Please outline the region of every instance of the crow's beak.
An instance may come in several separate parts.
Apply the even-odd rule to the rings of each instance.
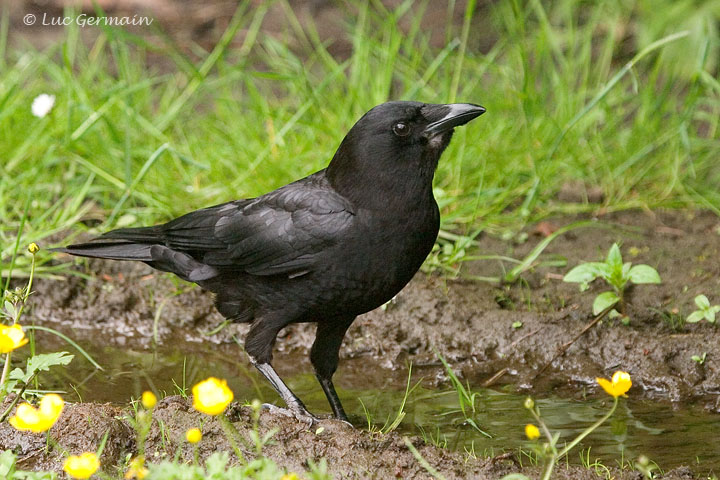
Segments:
[[[478,105],[462,103],[457,104],[433,105],[428,105],[433,111],[434,115],[425,117],[431,119],[438,114],[444,115],[426,126],[424,133],[428,136],[433,136],[450,130],[457,126],[463,125],[482,114],[487,110],[483,107]]]

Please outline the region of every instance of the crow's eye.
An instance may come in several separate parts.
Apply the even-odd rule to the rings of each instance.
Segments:
[[[395,124],[394,124],[392,128],[394,133],[398,136],[402,136],[400,137],[406,136],[410,133],[411,129],[410,128],[406,123],[400,122]]]

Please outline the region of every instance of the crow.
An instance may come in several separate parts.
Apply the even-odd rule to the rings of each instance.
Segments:
[[[485,113],[484,107],[469,103],[433,104],[395,100],[372,108],[350,129],[326,168],[259,197],[232,201],[188,213],[162,225],[112,230],[88,242],[54,250],[78,256],[143,262],[155,269],[170,272],[215,294],[215,306],[227,320],[252,323],[245,340],[245,350],[252,364],[268,380],[290,409],[272,408],[312,423],[316,419],[282,380],[271,365],[273,347],[280,330],[292,323],[317,322],[316,336],[310,352],[311,362],[335,417],[349,423],[332,381],[339,359],[339,351],[344,335],[356,316],[375,309],[393,298],[413,277],[433,247],[439,230],[440,216],[431,185],[440,156],[449,143],[455,128]]]

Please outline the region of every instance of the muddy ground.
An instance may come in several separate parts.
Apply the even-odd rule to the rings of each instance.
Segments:
[[[363,358],[379,376],[387,369],[405,369],[408,359],[416,365],[438,365],[434,347],[473,384],[511,384],[533,396],[551,391],[570,396],[596,391],[595,378],[623,368],[633,376],[632,397],[648,396],[675,402],[699,402],[709,410],[720,413],[720,345],[716,326],[705,322],[683,325],[677,320],[694,310],[693,298],[702,292],[714,303],[720,302],[719,218],[709,212],[624,212],[600,217],[596,227],[575,230],[551,242],[543,258],[559,255],[567,258],[567,267],[539,267],[525,274],[521,282],[506,286],[420,273],[388,306],[359,317],[348,332],[341,353],[341,359]],[[213,309],[211,295],[140,265],[115,262],[80,262],[76,268],[93,276],[91,280],[70,276],[64,281],[38,280],[31,314],[35,322],[69,332],[73,338],[141,350],[150,346],[153,321],[159,305],[163,305],[158,324],[160,343],[177,341],[179,334],[194,342],[223,319]],[[380,437],[325,420],[322,436],[299,422],[262,413],[260,429],[280,429],[265,453],[289,469],[301,469],[308,459],[326,458],[336,478],[427,478],[426,473],[396,434]],[[629,326],[608,319],[591,329],[540,374],[562,345],[572,340],[591,319],[592,298],[604,288],[598,283],[582,294],[576,285],[561,282],[562,274],[579,262],[601,260],[614,240],[621,242],[625,260],[655,266],[663,279],[662,285],[641,285],[629,291]],[[53,433],[64,443],[86,442],[90,451],[110,426],[108,457],[115,464],[133,443],[126,424],[117,417],[121,409],[107,405],[79,404],[69,407]],[[511,459],[477,459],[425,445],[415,437],[413,441],[430,464],[448,478],[500,478],[504,473],[521,470]],[[489,237],[479,237],[480,252],[521,258],[539,242],[545,232],[577,220],[565,217],[527,228],[528,240],[517,245]],[[37,468],[57,466],[56,454],[42,454],[44,443],[10,431],[5,423],[0,428],[0,438],[9,442],[0,449],[20,445],[22,462]],[[199,420],[185,400],[171,396],[160,403],[155,414],[181,439],[185,428]],[[276,365],[283,370],[283,352],[308,353],[313,337],[313,325],[295,325],[282,332],[276,348]],[[497,262],[482,261],[463,264],[464,275],[498,275],[503,269]],[[229,344],[246,330],[247,325],[232,325],[203,341]],[[205,456],[224,441],[216,424],[206,424]],[[231,416],[240,432],[249,429],[248,410],[236,406]],[[572,466],[554,478],[596,478],[595,474]],[[148,442],[149,451],[168,452],[155,431]],[[664,478],[693,478],[690,472],[678,468]],[[636,472],[616,472],[615,478],[640,478]],[[694,363],[690,356],[707,352],[705,364]],[[446,384],[447,378],[439,368],[434,383]],[[86,430],[87,422],[73,421],[72,417],[91,419],[95,427]],[[522,328],[513,328],[513,322],[522,322]]]
[[[432,475],[415,458],[406,445],[403,437],[395,433],[384,435],[372,435],[333,420],[322,420],[310,428],[305,424],[284,416],[261,411],[258,430],[261,436],[275,429],[272,439],[263,449],[263,454],[289,471],[302,472],[308,469],[308,459],[318,464],[321,458],[327,460],[328,470],[337,479],[433,479]],[[125,455],[135,447],[127,421],[128,409],[96,404],[76,404],[68,406],[49,434],[70,452],[95,451],[107,432],[110,432],[100,462],[109,474],[115,473],[127,460]],[[185,461],[192,462],[193,447],[183,440],[186,430],[200,425],[201,415],[192,409],[191,402],[179,396],[170,396],[161,400],[153,411],[153,426],[147,439],[146,456],[152,463],[173,458],[177,453]],[[522,467],[514,455],[503,455],[492,458],[475,458],[424,444],[419,438],[412,438],[412,443],[428,464],[447,479],[497,480],[510,473],[522,472],[532,478],[539,478],[542,472],[536,467]],[[18,433],[5,422],[0,425],[0,449],[12,448],[19,456],[17,468],[60,471],[64,458],[58,448],[48,448],[43,434]],[[234,404],[227,410],[227,416],[244,440],[239,446],[245,460],[255,457],[249,434],[253,429],[253,410]],[[203,460],[216,451],[232,451],[222,427],[215,418],[202,425],[203,438],[198,445],[199,459]],[[576,466],[560,465],[555,470],[553,479],[592,480],[600,477],[592,470]],[[696,478],[688,467],[679,467],[658,478],[677,480]],[[616,479],[640,480],[642,476],[637,472],[611,468],[607,471]],[[232,453],[231,462],[238,460]]]

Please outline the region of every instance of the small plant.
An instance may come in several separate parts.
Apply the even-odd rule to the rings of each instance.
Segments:
[[[642,264],[633,266],[631,262],[623,262],[618,244],[614,243],[610,249],[605,262],[590,262],[581,264],[573,268],[564,276],[563,281],[573,283],[579,283],[581,291],[589,289],[589,283],[600,277],[604,280],[614,289],[598,294],[593,303],[593,314],[597,315],[609,308],[617,306],[620,313],[613,309],[610,316],[617,316],[624,313],[625,308],[624,301],[624,293],[628,283],[637,284],[661,284],[661,279],[657,271],[652,267]]]
[[[4,412],[0,413],[0,421],[3,421],[25,393],[25,390],[41,371],[48,371],[52,366],[69,364],[73,356],[66,352],[58,352],[46,354],[33,354],[26,360],[26,369],[16,368],[11,371],[11,360],[13,352],[29,343],[29,339],[25,335],[25,329],[43,329],[43,327],[23,327],[20,322],[32,291],[32,287],[36,263],[36,255],[39,250],[37,243],[32,243],[27,247],[31,257],[31,267],[28,281],[24,287],[9,289],[7,283],[1,299],[0,304],[0,319],[8,324],[0,323],[0,353],[4,354],[5,360],[0,377],[0,403],[8,393],[17,389],[19,394]]]
[[[662,475],[657,464],[644,455],[640,455],[637,459],[634,464],[635,469],[641,473],[644,478],[651,480],[656,478]]]
[[[525,426],[525,434],[529,441],[533,442],[533,450],[539,458],[544,458],[546,462],[545,470],[542,480],[549,480],[556,464],[587,436],[595,430],[613,415],[619,403],[619,397],[625,395],[632,385],[630,376],[627,372],[616,371],[610,380],[603,378],[596,378],[597,382],[605,392],[613,397],[614,401],[608,413],[573,439],[562,448],[559,448],[560,432],[552,433],[541,417],[539,408],[534,400],[529,397],[525,400],[524,406],[531,414],[539,426],[530,423]],[[504,476],[501,480],[529,480],[526,476],[517,473]],[[544,436],[546,441],[541,443],[540,438]]]
[[[691,313],[686,319],[686,323],[696,323],[704,319],[710,323],[715,324],[716,320],[716,313],[720,312],[720,305],[710,305],[710,300],[704,295],[702,294],[695,297],[694,301],[698,309]]]
[[[477,404],[480,400],[480,396],[478,392],[473,392],[469,384],[463,385],[446,360],[435,350],[436,355],[442,363],[458,396],[458,401],[465,423],[473,427],[479,433],[489,438],[492,438],[490,434],[481,429],[474,418],[477,408]]]
[[[707,352],[703,352],[702,355],[693,355],[692,354],[691,359],[699,365],[703,365],[705,362],[707,356]]]
[[[404,395],[402,401],[394,418],[388,417],[381,428],[373,423],[372,415],[360,398],[360,402],[364,411],[367,423],[368,431],[371,435],[379,437],[388,434],[398,428],[406,415],[405,408],[410,395],[422,383],[422,378],[411,387],[412,364],[409,364],[408,369],[408,376]]]

